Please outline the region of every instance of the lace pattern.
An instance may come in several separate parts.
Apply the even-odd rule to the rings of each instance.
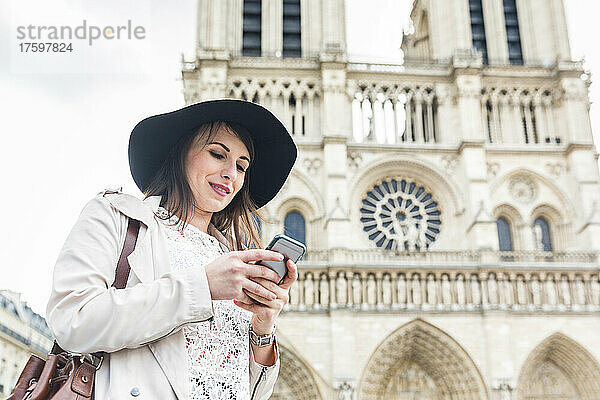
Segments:
[[[232,300],[213,300],[214,320],[185,325],[183,329],[188,357],[188,369],[190,376],[190,399],[249,399],[249,328],[252,314],[236,306]],[[182,231],[181,222],[176,215],[168,220],[158,220],[164,224],[169,250],[169,257],[173,270],[206,265],[224,253],[217,239],[190,224]],[[160,206],[157,214],[164,218],[169,214]]]

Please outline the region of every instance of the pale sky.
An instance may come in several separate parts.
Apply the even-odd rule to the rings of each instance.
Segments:
[[[129,134],[136,123],[147,116],[172,110],[184,106],[180,68],[181,52],[190,60],[194,53],[197,0],[160,1],[156,0],[105,0],[101,1],[47,0],[4,0],[0,6],[0,125],[2,141],[0,160],[3,186],[0,207],[4,213],[5,228],[0,233],[2,260],[0,267],[0,288],[21,292],[25,301],[43,317],[51,283],[51,273],[59,251],[85,203],[105,187],[122,186],[125,192],[141,195],[130,175],[127,156]],[[411,0],[347,0],[348,49],[352,60],[368,58],[381,60],[398,58],[402,28],[408,17]],[[85,18],[89,26],[124,25],[129,20],[145,29],[145,40],[96,41],[92,46],[79,48],[77,54],[19,54],[16,30],[19,25],[80,25]],[[597,0],[565,0],[573,58],[586,57],[586,68],[593,72],[600,71],[600,51],[595,41],[600,32],[596,18],[600,5]],[[600,113],[594,103],[591,109],[595,138],[600,127]],[[591,85],[591,102],[598,101],[600,90],[597,83]]]

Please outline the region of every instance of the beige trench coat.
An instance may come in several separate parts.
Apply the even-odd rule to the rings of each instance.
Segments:
[[[113,399],[172,399],[185,400],[189,399],[187,356],[182,326],[189,323],[209,320],[213,315],[212,303],[204,267],[171,271],[164,226],[153,216],[160,203],[161,196],[152,196],[143,201],[132,195],[102,191],[86,204],[60,252],[54,268],[52,291],[47,307],[47,322],[59,345],[66,350],[84,354],[103,351],[108,353],[96,375],[95,392],[96,400]],[[114,278],[116,265],[126,236],[127,216],[141,221],[136,247],[128,258],[131,269],[126,288],[118,290],[111,287]],[[277,349],[277,362],[272,366],[266,367],[256,363],[250,348],[250,395],[256,389],[253,399],[269,399],[279,371],[279,353]],[[219,240],[223,245],[225,238],[221,234]],[[218,236],[211,224],[212,234]]]

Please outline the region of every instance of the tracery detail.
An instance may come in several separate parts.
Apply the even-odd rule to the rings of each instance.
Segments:
[[[392,178],[380,182],[367,192],[362,201],[360,212],[363,230],[368,233],[368,237],[380,248],[404,251],[426,250],[434,242],[439,234],[441,226],[441,212],[432,194],[424,187],[409,179],[399,178]]]

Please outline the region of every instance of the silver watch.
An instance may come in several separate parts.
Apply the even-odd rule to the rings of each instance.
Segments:
[[[253,331],[252,326],[250,326],[249,333],[251,343],[258,347],[265,347],[271,345],[275,339],[276,328],[274,325],[273,331],[269,334],[263,335],[259,335]]]

